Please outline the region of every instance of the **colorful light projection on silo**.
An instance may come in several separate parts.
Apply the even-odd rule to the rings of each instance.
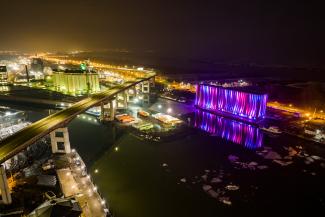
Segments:
[[[237,144],[240,144],[250,149],[256,149],[262,147],[263,138],[263,134],[260,129],[251,125],[226,118],[200,110],[197,110],[195,114],[195,120],[194,125],[195,127],[222,138]]]
[[[267,98],[267,94],[262,94],[246,92],[243,91],[206,84],[198,84],[197,87],[196,98],[195,105],[200,108],[212,111],[218,111],[232,114],[241,117],[256,120],[262,118],[264,118],[266,110]]]

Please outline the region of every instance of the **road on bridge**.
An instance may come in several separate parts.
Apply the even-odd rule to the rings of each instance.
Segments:
[[[40,120],[34,123],[1,141],[0,142],[0,164],[2,163],[30,145],[31,145],[48,134],[52,131],[67,124],[69,122],[79,114],[84,112],[90,108],[94,106],[98,105],[103,102],[110,100],[117,94],[137,84],[150,79],[156,75],[152,73],[142,78],[138,78],[133,81],[128,81],[121,85],[112,88],[106,91],[91,95],[91,96],[74,104],[70,107],[56,113]]]

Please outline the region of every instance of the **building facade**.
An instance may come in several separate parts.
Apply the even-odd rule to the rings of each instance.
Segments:
[[[210,111],[214,111],[229,114],[243,118],[255,120],[262,118],[264,118],[266,110],[267,98],[268,98],[267,94],[262,93],[252,92],[231,88],[224,88],[224,87],[207,84],[198,84],[196,94],[196,98],[195,105],[200,108]]]
[[[66,94],[73,95],[81,95],[89,93],[95,93],[100,91],[99,81],[99,77],[97,73],[92,73],[77,71],[75,72],[53,72],[53,83],[55,90]]]
[[[6,66],[0,66],[0,85],[4,85],[8,84],[8,74]]]

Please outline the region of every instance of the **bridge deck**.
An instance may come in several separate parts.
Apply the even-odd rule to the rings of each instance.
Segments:
[[[149,79],[153,78],[156,74],[150,74],[143,78],[138,78],[134,81],[125,83],[121,85],[100,93],[94,94],[87,98],[76,103],[70,107],[44,118],[34,123],[1,141],[0,142],[0,163],[2,163],[30,145],[34,143],[48,134],[55,129],[65,125],[69,122],[79,114],[84,112],[90,108],[108,100],[111,100],[116,94],[121,92],[137,84]]]

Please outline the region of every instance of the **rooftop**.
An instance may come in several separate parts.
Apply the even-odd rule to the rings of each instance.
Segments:
[[[251,86],[235,87],[225,87],[211,84],[205,83],[201,83],[200,85],[215,87],[222,89],[225,89],[238,91],[248,93],[260,95],[264,95],[268,93],[262,88],[258,86]]]
[[[21,111],[13,109],[6,107],[4,107],[0,106],[0,117],[8,116],[10,115],[14,115],[20,113]]]
[[[92,71],[77,69],[67,69],[63,70],[53,69],[53,72],[56,73],[63,73],[78,74],[82,74],[86,73],[91,74],[97,74],[97,72],[96,71]]]
[[[7,72],[7,70],[6,66],[0,66],[0,72]]]

